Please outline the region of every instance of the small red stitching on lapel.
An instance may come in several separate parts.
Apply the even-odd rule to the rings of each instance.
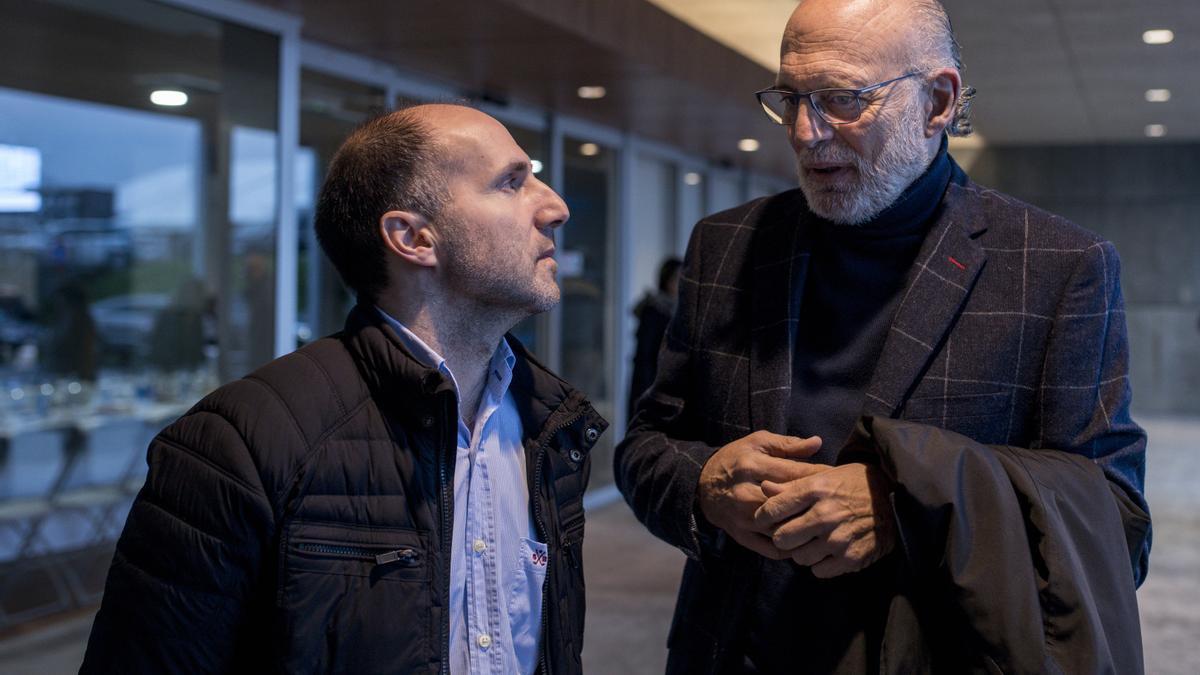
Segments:
[[[948,260],[957,267],[962,270],[967,270],[966,266],[964,265],[953,257],[948,255]]]

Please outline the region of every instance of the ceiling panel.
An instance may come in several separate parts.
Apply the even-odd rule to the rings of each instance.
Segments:
[[[1009,144],[1133,141],[1145,142],[1144,127],[1154,119],[1168,125],[1168,140],[1200,140],[1200,82],[1200,0],[944,0],[961,45],[966,67],[965,80],[980,90],[975,105],[976,128],[990,143]],[[777,68],[777,46],[784,23],[796,0],[649,0],[771,69]],[[1166,46],[1147,46],[1141,42],[1141,31],[1152,28],[1171,28],[1177,40]],[[1144,102],[1145,88],[1171,88],[1172,100],[1164,105]]]
[[[787,175],[793,162],[786,147],[768,142],[753,156],[735,151],[737,139],[749,135],[767,141],[776,130],[757,111],[750,92],[770,82],[777,67],[779,36],[797,0],[464,0],[370,2],[366,0],[256,0],[303,16],[305,37],[393,63],[398,69],[443,82],[456,91],[543,107],[634,132],[713,159]],[[1040,144],[1127,141],[1145,142],[1145,124],[1166,123],[1169,141],[1200,139],[1200,0],[944,0],[963,50],[966,82],[979,89],[973,112],[979,134],[992,144]],[[1178,37],[1169,45],[1154,48],[1141,43],[1141,31],[1154,27],[1172,28]],[[582,84],[604,84],[610,95],[599,101],[580,101],[574,91]],[[1147,104],[1143,92],[1152,86],[1172,89],[1170,103]]]
[[[487,2],[475,0],[396,0],[386,3],[363,0],[256,0],[301,16],[305,38],[387,62],[403,72],[439,81],[461,95],[543,108],[602,124],[674,146],[721,164],[744,167],[782,176],[791,175],[794,158],[785,144],[764,143],[757,153],[738,152],[737,141],[744,137],[765,138],[778,131],[760,112],[751,92],[772,82],[773,73],[643,0],[498,0]],[[581,85],[602,85],[609,91],[603,99],[584,101],[575,92]]]

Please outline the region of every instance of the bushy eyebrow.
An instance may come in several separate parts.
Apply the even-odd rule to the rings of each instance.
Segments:
[[[532,170],[530,162],[525,160],[516,160],[504,167],[499,173],[499,175],[507,175],[519,172],[528,172]]]

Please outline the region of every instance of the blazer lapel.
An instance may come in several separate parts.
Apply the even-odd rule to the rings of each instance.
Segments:
[[[926,238],[911,270],[873,375],[866,392],[863,414],[892,416],[900,409],[937,351],[943,339],[964,305],[988,257],[975,238],[987,227],[982,214],[972,211],[959,187],[951,185],[947,192],[941,214]]]
[[[750,419],[752,431],[764,429],[777,433],[785,433],[792,378],[792,359],[803,287],[809,258],[809,246],[801,210],[796,207],[796,201],[802,202],[797,190],[796,200],[784,205],[774,213],[764,210],[751,248],[752,316],[750,359]]]

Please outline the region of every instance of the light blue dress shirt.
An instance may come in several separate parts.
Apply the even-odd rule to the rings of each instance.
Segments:
[[[515,356],[502,338],[488,366],[487,378],[472,430],[459,418],[455,465],[450,594],[450,668],[452,675],[533,673],[537,666],[543,590],[548,564],[547,544],[539,542],[530,509],[521,421],[509,388]],[[417,359],[442,373],[458,386],[444,359],[398,321],[378,310]]]

